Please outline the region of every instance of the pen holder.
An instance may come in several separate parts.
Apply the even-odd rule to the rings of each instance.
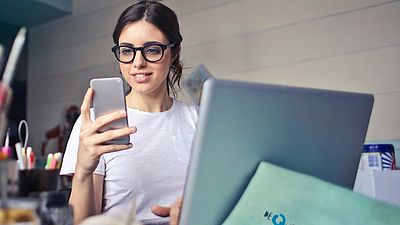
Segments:
[[[19,171],[19,197],[26,197],[34,194],[38,194],[45,191],[55,191],[57,190],[59,175],[59,170],[34,169],[35,170],[25,170]]]

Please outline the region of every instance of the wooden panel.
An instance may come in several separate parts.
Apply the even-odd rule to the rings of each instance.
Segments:
[[[387,92],[400,91],[400,78],[399,74],[400,68],[400,45],[384,48],[329,58],[288,65],[279,66],[234,73],[215,74],[218,78],[231,79],[255,82],[311,87],[371,93],[383,93]]]
[[[89,0],[75,0],[73,1],[73,5],[74,11],[73,9],[73,14],[77,16],[91,13],[95,13],[106,8],[110,8],[117,5],[124,4],[128,4],[128,2],[133,2],[130,0],[111,0],[113,1],[107,0],[95,0],[97,1]]]
[[[184,48],[183,53],[185,61],[194,64],[200,62],[218,66],[218,72],[229,72],[278,64],[298,61],[310,58],[316,58],[334,54],[342,54],[348,51],[354,51],[369,47],[399,42],[400,29],[397,23],[400,17],[400,3],[368,9],[360,12],[356,12],[352,15],[345,14],[337,17],[332,17],[303,24],[290,26],[272,31],[267,31],[260,33],[253,33],[224,41],[197,46]],[[110,61],[109,55],[112,55],[108,48],[112,45],[111,37],[105,37],[85,43],[49,52],[36,56],[31,56],[32,73],[36,75],[39,69],[41,74],[48,72],[53,74],[55,69],[61,73],[69,72],[73,69],[81,69],[96,66]],[[65,60],[65,71],[62,64],[57,68],[48,68],[62,60]],[[97,57],[89,57],[90,53]],[[77,65],[79,59],[81,65]],[[382,32],[386,34],[381,37]],[[297,38],[292,38],[295,34]]]
[[[29,67],[29,80],[52,76],[62,76],[65,74],[90,68],[92,68],[103,65],[107,63],[111,63],[115,61],[113,54],[110,49],[111,49],[112,43],[111,38],[107,37],[78,45],[71,46],[71,47],[59,50],[56,50],[44,56],[38,57],[31,57]]]
[[[76,3],[74,7],[80,10],[75,10],[73,15],[61,19],[56,21],[32,28],[30,31],[30,50],[31,56],[39,56],[55,50],[84,42],[88,42],[98,38],[111,37],[113,30],[118,18],[122,11],[133,3],[132,1],[123,0],[113,1],[106,1],[102,0],[93,4],[93,0],[83,0]],[[220,1],[202,1],[192,5],[188,3],[198,2],[196,1],[192,0],[188,1],[176,1],[175,4],[170,1],[163,2],[168,5],[173,5],[182,12],[196,10],[206,7],[206,8],[224,2],[229,2],[228,0]],[[182,7],[188,7],[186,9]]]
[[[83,43],[87,43],[97,39],[107,37],[111,39],[112,32],[120,13],[125,7],[125,5],[114,5],[116,6],[103,9],[91,14],[72,18],[68,20],[62,21],[61,20],[56,23],[50,25],[33,28],[30,32],[30,56],[40,58],[44,55],[57,51],[63,51],[70,46],[79,45]]]
[[[44,106],[64,101],[68,101],[72,99],[83,98],[85,91],[89,87],[89,83],[90,79],[94,78],[110,76],[119,76],[119,71],[118,66],[113,63],[108,63],[101,66],[68,74],[64,74],[63,76],[56,76],[50,77],[43,79],[33,79],[29,81],[29,85],[28,94],[29,98],[28,107],[33,107]]]
[[[256,31],[262,31],[275,29],[290,25],[301,23],[343,13],[350,13],[355,10],[361,9],[390,1],[386,0],[338,0],[299,0],[295,1],[291,0],[247,0],[245,1],[238,1],[212,8],[208,10],[195,12],[190,14],[185,14],[181,16],[182,30],[186,46],[197,45],[201,44],[237,36]]]
[[[394,93],[380,94],[375,94],[375,101],[367,135],[367,141],[375,141],[396,140],[400,140],[400,122],[399,118],[400,112],[400,92],[392,92]]]
[[[222,41],[192,47],[184,48],[183,55],[187,65],[192,66],[200,63],[204,63],[217,73],[221,74],[274,66],[288,65],[308,60],[315,60],[321,58],[388,46],[400,43],[400,2],[399,2],[355,12],[351,14],[345,14],[282,28],[271,31],[267,31],[245,35]]]

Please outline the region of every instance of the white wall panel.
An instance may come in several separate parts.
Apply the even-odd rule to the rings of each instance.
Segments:
[[[112,41],[108,36],[107,38],[97,39],[90,42],[74,45],[70,47],[57,50],[44,54],[39,58],[31,58],[31,62],[29,65],[30,74],[29,79],[37,79],[46,77],[61,76],[71,72],[91,68],[115,61],[113,54],[111,51]]]
[[[288,85],[307,87],[315,87],[329,89],[371,93],[375,94],[399,91],[400,77],[399,73],[400,69],[400,45],[391,47],[382,48],[334,57],[288,65],[274,66],[263,69],[258,69],[234,73],[214,74],[219,78],[240,80],[254,82],[270,83]]]
[[[114,63],[107,63],[103,65],[89,69],[64,74],[63,76],[57,76],[49,77],[42,79],[34,79],[30,80],[30,87],[28,90],[28,96],[30,96],[31,102],[30,100],[27,107],[32,107],[45,106],[51,104],[55,104],[64,101],[69,101],[72,99],[83,98],[84,93],[89,86],[90,79],[95,78],[110,76],[119,76],[118,64]]]
[[[53,22],[36,27],[31,31],[30,38],[31,48],[30,46],[31,57],[39,57],[43,54],[62,48],[63,49],[69,46],[78,44],[84,42],[89,42],[95,39],[111,37],[113,29],[121,12],[130,5],[132,4],[132,1],[122,0],[115,1],[103,0],[96,0],[96,3],[92,0],[82,0],[73,2],[75,10],[73,14]],[[178,9],[176,11],[180,13],[186,13],[192,11],[200,10],[205,7],[210,7],[214,5],[220,5],[225,2],[235,2],[231,0],[217,1],[202,1],[200,2],[192,0],[188,1],[178,1],[174,3],[170,1],[163,2],[168,5],[176,5]]]
[[[394,3],[355,12],[351,14],[345,14],[336,16],[294,25],[270,31],[257,32],[235,37],[227,40],[215,42],[198,46],[190,47],[184,49],[183,55],[188,65],[195,65],[199,63],[204,63],[218,73],[228,73],[257,68],[263,68],[285,64],[296,63],[306,60],[315,60],[322,57],[328,57],[373,48],[377,48],[400,43],[400,28],[399,24],[400,14],[400,2]]]
[[[367,141],[374,142],[372,141],[399,140],[400,138],[400,130],[399,128],[400,124],[399,120],[400,110],[400,91],[397,92],[381,94],[375,94],[375,101],[367,135]]]
[[[95,13],[105,8],[110,8],[116,5],[120,5],[122,3],[128,4],[128,2],[132,2],[132,0],[126,1],[128,0],[74,0],[73,3],[73,14],[76,16],[85,15],[93,13]]]
[[[182,30],[185,41],[184,42],[186,46],[197,45],[242,35],[252,32],[270,30],[318,19],[343,13],[352,13],[353,11],[381,4],[390,1],[386,0],[341,0],[337,1],[327,0],[274,0],[270,1],[260,0],[245,0],[238,1],[212,8],[206,11],[201,11],[181,16],[181,22]]]
[[[89,43],[100,38],[111,38],[112,32],[118,18],[119,14],[126,6],[120,4],[112,7],[105,8],[94,13],[77,17],[73,17],[65,21],[59,21],[55,24],[47,25],[33,29],[30,36],[31,52],[30,56],[34,58],[40,58],[44,55],[51,53],[54,51],[63,51],[70,46],[79,45],[83,43]],[[43,40],[48,40],[44,42]]]

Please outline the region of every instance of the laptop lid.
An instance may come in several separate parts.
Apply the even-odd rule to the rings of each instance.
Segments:
[[[199,114],[198,128],[192,151],[184,194],[184,200],[182,208],[180,224],[189,225],[206,225],[221,224],[228,215],[242,194],[260,161],[266,161],[282,167],[310,175],[347,188],[352,188],[355,178],[373,104],[373,95],[275,85],[209,79],[204,84]]]

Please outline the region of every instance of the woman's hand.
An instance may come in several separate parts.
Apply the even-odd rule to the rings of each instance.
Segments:
[[[182,205],[182,197],[180,197],[171,205],[167,207],[162,206],[158,205],[152,207],[152,212],[157,215],[163,217],[170,217],[170,225],[178,225],[179,223],[180,213]]]
[[[129,127],[106,131],[101,133],[99,132],[100,128],[113,121],[127,116],[125,111],[118,111],[99,117],[93,123],[90,117],[90,106],[93,96],[93,91],[90,87],[86,93],[81,106],[81,116],[82,122],[79,139],[79,145],[76,169],[75,173],[85,176],[90,175],[93,173],[97,166],[101,155],[106,153],[118,151],[131,148],[133,144],[121,145],[116,145],[112,144],[108,145],[102,144],[105,142],[113,139],[119,137],[131,134],[136,132],[136,127]]]

